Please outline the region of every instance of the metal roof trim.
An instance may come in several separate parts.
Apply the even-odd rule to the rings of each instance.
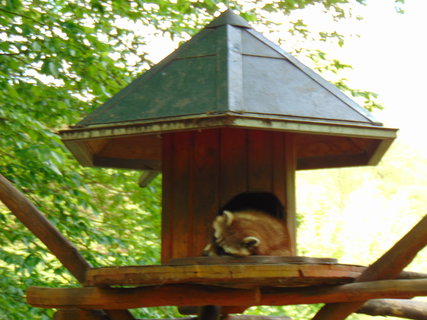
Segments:
[[[156,119],[152,121],[119,123],[107,125],[96,125],[88,127],[67,129],[58,131],[63,141],[94,139],[98,138],[141,135],[150,134],[157,134],[165,132],[191,130],[206,129],[220,127],[237,127],[259,129],[263,129],[304,133],[360,137],[380,139],[395,139],[398,129],[392,128],[386,128],[381,126],[365,125],[359,125],[348,123],[336,123],[317,121],[310,121],[299,119],[286,119],[275,117],[250,117],[249,115],[224,113],[216,115],[195,115],[191,117],[187,116],[184,118],[170,118]]]
[[[240,117],[244,117],[256,119],[260,119],[262,121],[268,120],[291,121],[296,121],[331,124],[332,125],[336,124],[366,127],[383,127],[383,124],[379,122],[374,123],[366,121],[348,120],[317,117],[303,116],[297,116],[285,114],[264,113],[247,111],[243,109],[238,109],[223,111],[215,111],[203,113],[197,113],[173,116],[140,119],[118,122],[108,122],[97,124],[92,124],[83,126],[79,125],[72,126],[66,130],[100,128],[107,127],[124,126],[141,125],[168,121],[166,122],[192,120],[198,118],[211,118],[225,116],[234,117],[232,116]]]
[[[206,24],[205,28],[216,28],[220,26],[227,25],[231,25],[239,27],[248,28],[252,28],[246,20],[242,17],[234,13],[231,9],[228,9],[222,13],[215,19],[207,25]]]

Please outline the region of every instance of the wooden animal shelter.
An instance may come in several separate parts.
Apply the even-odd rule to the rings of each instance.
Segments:
[[[134,319],[127,309],[169,305],[183,307],[222,306],[221,311],[213,315],[243,312],[248,306],[329,303],[314,319],[342,319],[371,298],[406,298],[427,294],[425,275],[402,271],[412,258],[427,242],[426,218],[371,267],[338,264],[335,259],[297,256],[295,179],[296,170],[376,165],[396,136],[396,129],[386,128],[368,112],[299,61],[254,30],[243,18],[227,10],[174,52],[141,76],[74,126],[60,132],[63,142],[83,166],[88,166],[142,170],[145,177],[157,172],[162,173],[162,264],[150,266],[121,266],[105,268],[92,268],[76,251],[5,179],[1,179],[1,192],[7,192],[9,200],[2,198],[5,203],[27,203],[24,209],[12,205],[12,211],[42,240],[81,283],[82,288],[28,288],[27,301],[33,306],[59,309],[54,319]],[[254,206],[284,220],[291,233],[293,257],[200,257],[203,248],[210,239],[211,221],[225,209],[234,210]],[[209,320],[212,315],[202,312],[199,317]]]

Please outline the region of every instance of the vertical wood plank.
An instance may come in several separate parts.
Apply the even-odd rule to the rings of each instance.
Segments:
[[[224,205],[233,197],[240,193],[248,191],[247,186],[248,186],[247,179],[247,138],[246,131],[242,129],[230,128],[223,128],[221,131],[220,144],[221,142],[220,159],[220,206]]]
[[[272,192],[273,161],[272,158],[272,132],[257,130],[250,130],[248,133],[248,188],[249,191],[255,191]]]
[[[193,228],[193,217],[191,205],[191,196],[190,191],[192,175],[191,165],[194,146],[193,145],[194,132],[178,132],[173,134],[173,193],[172,197],[173,209],[171,213],[173,216],[171,227],[173,229],[172,234],[172,247],[171,258],[177,258],[190,256],[189,248],[192,246],[191,239]]]
[[[283,216],[278,217],[287,222],[286,207],[287,202],[286,195],[286,186],[285,161],[284,137],[282,132],[274,132],[272,138],[272,155],[273,167],[272,186],[273,184],[272,190],[275,195],[279,200],[283,206],[284,212]]]
[[[295,190],[296,188],[295,184],[296,172],[296,159],[295,136],[291,133],[287,133],[284,137],[285,163],[285,205],[286,219],[288,227],[292,242],[292,254],[295,255],[297,254],[296,240],[297,239],[296,230],[296,194]]]
[[[169,133],[170,134],[163,134],[162,139],[162,199],[161,240],[161,261],[163,264],[167,264],[172,254],[172,236],[173,214],[172,216],[173,208],[172,202],[173,196],[173,146],[173,135]]]
[[[210,129],[195,133],[194,146],[194,160],[192,168],[195,172],[195,177],[191,192],[193,195],[192,199],[193,203],[194,215],[193,245],[191,255],[196,256],[201,255],[202,250],[209,240],[211,229],[211,224],[218,212],[219,202],[219,164],[220,156],[219,149],[220,129]]]

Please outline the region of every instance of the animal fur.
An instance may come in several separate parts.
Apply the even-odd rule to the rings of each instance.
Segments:
[[[291,254],[290,249],[290,239],[288,230],[286,224],[282,221],[266,213],[252,210],[247,210],[236,212],[224,211],[223,214],[215,218],[213,222],[213,229],[214,229],[212,242],[207,245],[203,250],[203,254],[209,256],[225,255],[240,256],[259,255],[288,256]]]

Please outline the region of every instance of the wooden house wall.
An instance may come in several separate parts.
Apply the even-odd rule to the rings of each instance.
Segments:
[[[294,244],[293,249],[295,253],[295,150],[292,135],[287,133],[233,128],[220,128],[195,131],[168,133],[163,135],[162,165],[163,179],[162,248],[162,263],[166,263],[173,258],[200,256],[203,248],[209,240],[212,221],[226,203],[234,197],[245,192],[269,192],[274,194],[285,207],[286,218]]]

